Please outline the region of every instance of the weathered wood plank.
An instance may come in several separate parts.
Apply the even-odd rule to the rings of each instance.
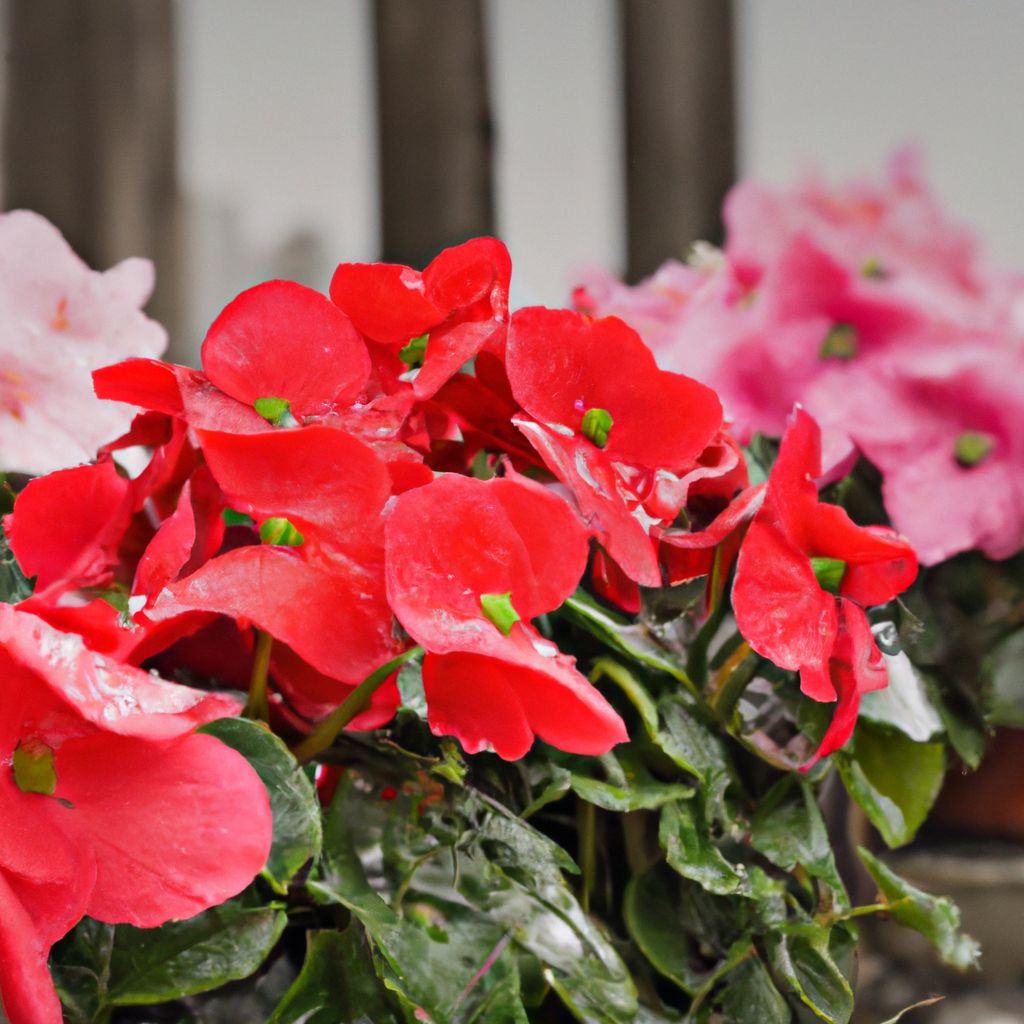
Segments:
[[[387,260],[420,266],[443,247],[493,230],[493,198],[491,148],[491,122],[485,62],[483,19],[480,0],[375,0],[375,15],[383,257]]]
[[[157,291],[149,311],[173,330],[177,308],[178,212],[175,158],[175,108],[172,0],[8,0],[6,108],[3,142],[3,207],[35,209],[56,223],[79,254],[93,266],[104,268],[132,254],[151,257],[157,265]]]
[[[735,132],[731,0],[621,0],[625,73],[628,222],[627,226],[628,276],[633,280],[651,273],[666,257],[683,255],[696,239],[721,240],[720,203],[735,175]]]

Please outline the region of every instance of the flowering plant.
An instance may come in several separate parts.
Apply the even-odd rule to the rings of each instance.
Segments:
[[[254,286],[230,303],[206,334],[200,370],[139,357],[95,370],[96,395],[135,417],[86,464],[69,448],[64,465],[9,492],[0,629],[3,673],[0,1000],[12,1024],[59,1021],[81,1021],[140,1020],[129,1007],[168,1003],[174,1020],[212,1020],[217,1012],[276,1022],[781,1021],[851,1019],[858,917],[878,910],[927,936],[947,963],[966,969],[977,955],[950,901],[916,889],[866,848],[857,861],[880,895],[866,906],[852,902],[819,801],[837,778],[891,847],[909,842],[926,817],[943,778],[947,744],[977,765],[986,707],[948,686],[949,652],[935,649],[935,621],[965,612],[929,587],[945,558],[971,548],[1004,559],[1024,546],[1013,467],[1024,440],[1008,406],[1022,398],[1003,365],[1021,361],[1012,321],[1017,282],[983,272],[901,161],[886,188],[833,195],[816,187],[788,198],[741,185],[728,202],[727,249],[696,266],[672,265],[636,290],[597,275],[576,293],[577,310],[508,309],[511,261],[500,241],[480,238],[444,251],[424,271],[384,264],[341,264],[326,295],[285,280]],[[941,490],[948,513],[938,525],[920,506]],[[967,554],[1005,587],[1013,569]],[[45,299],[70,320],[75,308],[50,284]],[[877,417],[879,388],[906,416]],[[141,445],[147,459],[129,475],[126,451]]]

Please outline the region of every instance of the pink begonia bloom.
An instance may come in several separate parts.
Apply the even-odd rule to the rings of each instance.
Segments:
[[[827,422],[841,423],[860,451],[882,472],[884,503],[895,527],[911,541],[923,564],[936,564],[960,552],[977,548],[993,559],[1005,559],[1024,547],[1024,351],[1010,340],[973,333],[957,339],[921,337],[908,343],[896,354],[870,359],[841,383],[821,379],[806,394],[807,409]]]
[[[103,274],[89,269],[47,219],[26,210],[0,214],[0,340],[3,353],[0,371],[0,470],[38,475],[92,459],[100,445],[128,429],[135,410],[95,399],[90,371],[130,356],[159,356],[166,347],[166,331],[140,311],[152,291],[154,276],[150,261],[128,258]]]
[[[803,236],[867,282],[877,293],[916,305],[937,320],[965,326],[996,328],[1024,325],[1024,278],[989,267],[975,233],[948,217],[925,184],[920,153],[910,146],[895,151],[879,179],[860,179],[832,187],[818,175],[809,175],[794,190],[777,190],[756,181],[744,181],[731,190],[723,210],[727,231],[726,253],[740,280],[754,286],[795,238]]]

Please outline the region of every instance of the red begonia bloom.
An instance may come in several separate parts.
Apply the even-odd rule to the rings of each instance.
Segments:
[[[593,686],[573,666],[573,661],[535,631],[529,620],[558,607],[577,585],[587,562],[587,535],[568,505],[557,495],[521,477],[482,481],[449,474],[397,498],[386,527],[388,598],[399,620],[412,637],[427,649],[423,674],[429,721],[435,732],[456,734],[470,753],[489,745],[506,760],[524,756],[535,734],[567,751],[597,755],[627,738],[622,721]],[[505,605],[509,615],[501,625],[485,609],[491,599]]]
[[[428,335],[420,369],[413,382],[413,393],[419,398],[428,398],[486,345],[501,350],[508,319],[508,293],[512,265],[505,245],[495,238],[478,238],[442,251],[422,273],[406,266],[382,263],[338,265],[330,285],[331,298],[367,338],[396,354],[415,339]]]
[[[661,477],[686,476],[722,426],[722,407],[714,391],[689,378],[659,369],[650,351],[632,329],[614,316],[594,321],[571,311],[527,308],[512,317],[507,348],[507,370],[513,394],[527,414],[514,420],[551,470],[571,491],[580,515],[628,577],[644,585],[657,586],[661,581],[650,526],[675,516],[685,498],[685,488],[676,488],[676,503],[669,508],[663,499],[674,491]]]
[[[58,632],[35,617],[0,604],[0,687],[0,798],[4,827],[0,834],[0,999],[11,1024],[60,1024],[61,1009],[46,966],[50,946],[86,914],[102,921],[149,927],[193,915],[240,892],[264,865],[271,841],[271,816],[266,790],[245,759],[213,737],[193,733],[195,726],[237,711],[237,703],[228,696],[204,693],[153,678],[147,673],[103,658],[86,649],[79,637]]]
[[[218,612],[255,625],[284,643],[320,673],[345,683],[356,683],[397,654],[401,647],[392,632],[392,615],[384,595],[382,510],[392,488],[388,470],[371,448],[344,431],[321,425],[314,425],[298,430],[275,430],[252,435],[199,431],[210,469],[232,508],[251,515],[260,523],[279,517],[286,519],[303,535],[301,545],[251,544],[222,553],[166,587],[149,614],[155,619],[179,615],[185,609]],[[339,700],[347,687],[339,684]]]
[[[839,700],[836,717],[813,760],[834,751],[850,737],[862,692],[886,686],[887,679],[863,607],[888,602],[912,583],[917,573],[917,559],[910,544],[888,528],[856,526],[841,507],[819,503],[815,481],[821,470],[820,430],[814,420],[798,406],[791,419],[768,482],[764,501],[741,546],[733,591],[733,608],[740,631],[753,649],[782,668],[800,672],[802,692],[819,701]],[[829,590],[819,583],[819,574],[827,581]]]

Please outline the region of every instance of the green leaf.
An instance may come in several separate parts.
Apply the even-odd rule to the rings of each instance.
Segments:
[[[342,931],[318,931],[311,933],[302,970],[274,1012],[268,1024],[397,1024],[401,1020],[392,1009],[385,990],[377,976],[371,953],[362,929],[354,922]]]
[[[679,784],[661,782],[653,777],[643,764],[623,745],[614,751],[592,761],[604,768],[606,780],[599,780],[576,771],[571,774],[571,788],[579,797],[604,809],[619,812],[657,808],[676,799],[684,799],[695,795],[692,787]]]
[[[693,949],[689,936],[680,926],[678,907],[681,895],[677,877],[659,866],[641,876],[634,876],[626,886],[623,899],[623,915],[630,935],[643,954],[658,972],[692,995],[705,980],[705,975],[692,968]]]
[[[6,536],[0,527],[0,602],[13,604],[21,601],[31,596],[34,588],[34,580],[29,580],[22,571],[10,549]]]
[[[643,666],[668,674],[692,690],[692,684],[684,670],[643,624],[632,624],[603,607],[583,591],[578,591],[567,599],[560,610],[568,620],[582,628],[614,650]]]
[[[864,694],[861,701],[860,718],[898,729],[911,739],[920,742],[928,741],[943,731],[943,721],[928,695],[923,679],[905,652],[901,651],[895,654],[883,654],[889,685],[885,688]],[[890,634],[895,639],[895,625],[875,626],[876,634],[883,636]]]
[[[775,933],[767,937],[769,959],[775,976],[785,981],[799,998],[818,1018],[831,1024],[847,1024],[852,1015],[854,1002],[850,983],[836,963],[830,945],[830,929],[810,924],[804,925],[791,926],[789,934]]]
[[[263,874],[279,892],[284,893],[288,883],[305,863],[319,854],[322,840],[320,806],[313,785],[283,742],[257,723],[247,719],[226,718],[208,724],[197,730],[217,737],[246,758],[260,777],[268,791],[273,817],[273,843]]]
[[[919,743],[911,740],[902,733],[863,722],[858,725],[852,752],[840,751],[834,756],[846,789],[879,831],[888,846],[893,848],[909,842],[925,819],[939,793],[945,773],[945,749],[943,743]]]
[[[758,957],[748,957],[735,968],[727,977],[721,1008],[728,1024],[788,1024],[793,1019],[787,1002],[776,988],[767,969]]]
[[[839,905],[848,906],[846,892],[837,870],[825,824],[810,785],[801,781],[795,794],[789,799],[794,784],[788,776],[775,785],[761,801],[751,823],[751,845],[779,867],[791,872],[797,865],[802,865],[810,874],[829,885],[838,896]]]
[[[72,1024],[89,1024],[109,1005],[107,994],[111,956],[115,937],[115,926],[85,918],[53,948],[50,958],[50,966],[55,985],[64,1008],[65,1019]]]
[[[439,1024],[447,1024],[458,1008],[462,1020],[492,1019],[475,1017],[481,1005],[491,1006],[495,1021],[526,1024],[520,1009],[518,971],[500,922],[488,919],[450,902],[424,904],[421,913],[416,906],[403,918],[371,886],[357,850],[357,842],[381,838],[363,833],[364,826],[379,819],[380,808],[372,809],[351,772],[341,782],[327,817],[321,866],[307,886],[318,900],[345,905],[361,923],[380,957],[382,981],[408,1012],[407,1017],[419,1012]],[[386,811],[403,810],[403,802],[396,798]]]
[[[668,864],[681,875],[698,883],[702,888],[717,895],[745,894],[750,891],[745,866],[731,864],[712,841],[704,813],[703,800],[698,796],[690,800],[679,800],[662,808],[658,838],[665,851]]]
[[[919,932],[935,946],[944,962],[961,971],[977,966],[981,948],[974,939],[960,931],[960,912],[955,903],[947,897],[935,897],[917,888],[899,876],[866,849],[858,847],[858,855],[873,878],[885,900],[890,903],[889,914],[896,921]]]

